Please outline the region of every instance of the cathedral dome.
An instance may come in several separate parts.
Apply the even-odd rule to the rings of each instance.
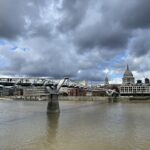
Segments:
[[[122,83],[125,84],[129,85],[130,84],[134,84],[134,78],[132,73],[129,69],[128,64],[127,67],[125,71],[123,76]]]
[[[127,68],[124,74],[124,77],[133,77],[133,75],[131,71],[130,72],[129,68],[127,64]]]

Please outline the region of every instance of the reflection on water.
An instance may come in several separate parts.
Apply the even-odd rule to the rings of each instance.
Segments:
[[[119,103],[115,104],[101,104],[93,102],[60,102],[61,114],[55,114],[47,115],[46,110],[47,102],[32,102],[4,101],[0,101],[0,149],[7,150],[11,149],[16,150],[57,150],[95,150],[100,149],[105,150],[148,150],[150,146],[150,104],[123,104]]]
[[[51,145],[51,149],[55,149],[55,145],[57,142],[57,137],[55,136],[57,136],[59,121],[59,114],[48,114],[47,117],[47,147],[48,149],[50,144]]]

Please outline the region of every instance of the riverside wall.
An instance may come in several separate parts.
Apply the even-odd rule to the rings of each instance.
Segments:
[[[62,101],[97,101],[108,102],[108,97],[94,96],[59,96],[59,100]]]
[[[60,96],[58,97],[59,101],[96,101],[100,102],[105,103],[109,101],[109,99],[106,95],[105,97],[103,96]],[[48,96],[36,97],[32,97],[16,96],[2,96],[1,95],[0,100],[21,100],[36,101],[46,101],[48,100]],[[122,97],[118,97],[117,100],[119,102],[124,102],[122,103],[126,102],[124,103],[129,102],[150,102],[150,98],[149,100],[130,100],[130,97],[120,96]]]
[[[59,101],[95,101],[108,102],[108,97],[94,96],[60,96],[58,97]],[[27,101],[34,100],[36,101],[41,100],[48,100],[48,96],[40,97],[38,96],[34,97],[36,96],[27,96],[29,97],[25,96],[27,97],[21,96],[2,96],[1,98],[0,96],[0,100],[5,100],[9,99],[16,100],[29,100]]]
[[[59,96],[59,100],[62,101],[97,101],[104,102],[108,102],[108,98],[106,95],[105,97],[101,96]],[[121,102],[129,102],[129,100],[130,102],[129,97],[118,97],[117,100]]]
[[[59,100],[62,101],[108,101],[108,97],[93,96],[59,96]]]

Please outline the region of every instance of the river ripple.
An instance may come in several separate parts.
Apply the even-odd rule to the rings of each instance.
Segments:
[[[0,101],[0,150],[67,150],[150,150],[150,104],[134,103],[101,104],[97,102],[60,102],[61,113],[58,115],[47,115],[46,112],[47,102],[38,102],[16,101]]]

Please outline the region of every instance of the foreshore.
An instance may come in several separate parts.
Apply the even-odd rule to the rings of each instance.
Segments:
[[[12,100],[13,100],[13,97],[11,96],[1,96],[0,98],[0,102],[2,100],[9,100],[7,101]]]
[[[95,101],[103,103],[108,103],[108,99],[110,99],[106,96],[59,96],[59,101]],[[47,101],[48,99],[47,97],[41,98],[42,97],[33,98],[29,98],[27,99],[21,96],[2,96],[1,95],[0,100],[15,100],[20,101],[18,100],[23,101],[21,100],[26,101]],[[150,101],[150,99],[142,99],[138,98],[140,99],[137,98],[133,100],[131,100],[131,97],[118,97],[117,100],[117,102],[121,102],[126,103],[126,102],[135,103],[149,103]]]
[[[98,101],[104,103],[108,103],[108,101],[109,97],[105,96],[68,96],[66,97],[63,96],[59,97],[59,100],[62,101]],[[117,98],[117,102],[127,103],[129,102],[133,103],[136,102],[134,103],[142,102],[140,103],[144,102],[142,103],[148,102],[149,104],[150,100],[150,99],[143,99],[143,100],[139,98],[140,99],[136,98],[135,100],[131,100],[131,97],[126,96],[126,97],[123,96],[122,98],[121,96]]]

